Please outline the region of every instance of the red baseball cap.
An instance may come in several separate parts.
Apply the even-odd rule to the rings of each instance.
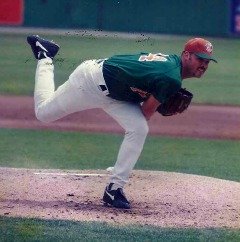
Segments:
[[[185,46],[184,47],[184,51],[187,51],[193,53],[200,58],[205,59],[211,60],[217,63],[217,61],[213,58],[212,54],[213,50],[213,48],[212,44],[208,41],[202,38],[193,38],[186,42]]]

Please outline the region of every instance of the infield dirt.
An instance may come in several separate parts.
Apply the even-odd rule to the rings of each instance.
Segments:
[[[200,176],[158,171],[134,171],[131,177],[130,182],[125,190],[132,205],[132,209],[128,210],[123,210],[106,207],[102,204],[101,199],[103,191],[109,175],[106,171],[99,170],[75,171],[68,172],[59,170],[32,170],[22,169],[0,168],[1,183],[0,192],[0,215],[19,217],[34,217],[48,219],[58,219],[82,221],[104,221],[117,224],[131,224],[152,225],[164,227],[223,227],[240,228],[240,183]],[[90,175],[95,173],[95,177]]]
[[[163,135],[207,138],[222,139],[240,139],[240,107],[228,106],[211,106],[191,105],[187,111],[183,114],[170,117],[164,117],[156,113],[149,122],[150,131],[150,135]],[[58,121],[48,124],[44,124],[35,119],[34,111],[33,98],[25,96],[21,97],[7,96],[0,96],[0,127],[5,128],[16,128],[39,129],[69,130],[76,131],[111,132],[123,133],[123,129],[110,117],[102,111],[97,109],[84,111],[70,115]]]

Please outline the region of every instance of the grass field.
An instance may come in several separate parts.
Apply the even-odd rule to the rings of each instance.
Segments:
[[[1,138],[0,143],[0,166],[13,167],[35,168],[78,169],[105,169],[110,166],[113,166],[117,155],[118,149],[122,140],[122,136],[118,135],[98,134],[75,132],[66,132],[44,131],[28,130],[0,129],[0,134]],[[184,138],[156,137],[148,137],[142,154],[136,166],[136,169],[170,171],[202,175],[225,179],[229,180],[240,181],[240,164],[239,159],[240,141],[209,140]],[[106,153],[106,147],[111,151]]]
[[[53,39],[61,45],[61,50],[56,59],[55,77],[57,86],[61,84],[66,80],[73,69],[85,59],[100,58],[108,57],[114,54],[133,53],[142,51],[180,54],[184,44],[189,37],[166,37],[153,39],[144,37],[142,38],[130,39],[107,37],[101,37],[74,35],[42,35],[46,38]],[[194,102],[201,103],[240,105],[239,92],[240,86],[239,79],[240,69],[238,68],[240,55],[240,39],[224,39],[210,38],[214,45],[215,55],[219,62],[219,64],[211,63],[205,77],[201,79],[184,80],[184,86],[190,89],[194,94]],[[0,62],[1,71],[0,76],[0,94],[32,95],[34,84],[33,82],[36,64],[29,46],[26,42],[26,38],[28,34],[8,34],[0,33],[0,40],[1,51]]]
[[[118,242],[132,241],[153,242],[157,241],[164,242],[203,242],[207,241],[212,242],[235,242],[240,241],[240,231],[232,229],[232,230],[216,228],[207,228],[203,229],[189,228],[185,229],[171,228],[159,228],[151,226],[141,226],[129,225],[128,227],[107,225],[106,223],[63,221],[56,220],[52,221],[46,221],[38,219],[25,219],[15,218],[13,219],[0,217],[0,235],[5,239],[0,241],[80,241],[120,241]]]
[[[103,169],[113,165],[122,139],[120,135],[95,134],[66,132],[0,129],[0,166],[34,168],[83,169]],[[151,241],[240,241],[240,230],[222,229],[215,228],[201,229],[190,228],[184,229],[161,228],[146,226],[130,226],[126,227],[109,225],[105,223],[96,223],[14,218],[2,217],[0,219],[0,241]],[[179,139],[167,137],[148,137],[143,152],[135,169],[171,171],[202,175],[231,180],[240,182],[240,164],[239,159],[240,141],[218,140]],[[180,53],[184,43],[189,37],[178,37],[148,38],[144,37],[132,39],[73,35],[64,34],[62,35],[43,35],[43,37],[53,39],[61,45],[61,50],[55,62],[55,67],[56,86],[60,85],[66,80],[73,69],[81,62],[86,59],[109,57],[114,54],[131,53],[142,51],[170,53]],[[208,71],[203,79],[197,80],[185,80],[184,85],[194,93],[194,103],[200,103],[240,105],[239,93],[240,87],[239,76],[240,39],[226,39],[210,38],[214,45],[215,55],[219,62],[218,64],[211,63]],[[34,81],[36,62],[26,41],[27,34],[8,34],[0,33],[0,40],[1,51],[0,60],[0,94],[15,95],[33,95]],[[106,146],[112,152],[105,152]]]

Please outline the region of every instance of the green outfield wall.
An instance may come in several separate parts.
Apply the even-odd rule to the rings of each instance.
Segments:
[[[23,26],[32,27],[63,28],[79,28],[100,30],[113,31],[136,32],[148,32],[170,34],[199,35],[218,36],[230,36],[231,22],[230,16],[231,8],[231,0],[153,0],[149,1],[145,0],[24,0],[24,19]]]

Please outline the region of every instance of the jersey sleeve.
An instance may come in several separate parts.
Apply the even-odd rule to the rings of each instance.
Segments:
[[[181,83],[177,80],[169,78],[161,78],[161,80],[159,81],[157,81],[157,83],[155,87],[154,91],[151,92],[154,97],[161,103],[164,103],[169,97],[177,92],[181,87]]]

